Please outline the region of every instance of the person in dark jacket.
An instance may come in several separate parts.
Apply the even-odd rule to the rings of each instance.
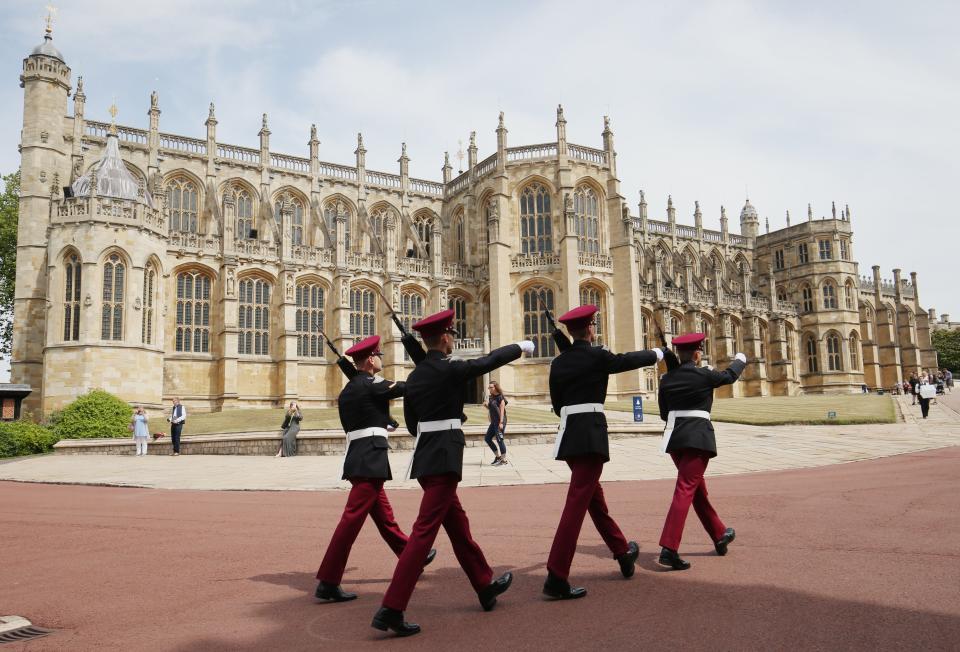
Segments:
[[[735,530],[725,526],[710,503],[704,477],[708,461],[717,455],[715,435],[710,416],[713,400],[713,392],[716,387],[733,383],[739,378],[746,366],[746,358],[743,353],[737,353],[726,370],[719,371],[699,366],[705,334],[693,333],[677,337],[672,340],[681,364],[662,377],[658,396],[660,416],[666,423],[663,439],[662,451],[670,454],[678,470],[678,477],[672,501],[660,540],[661,550],[658,562],[675,570],[687,570],[691,565],[680,557],[678,551],[686,518],[691,504],[713,542],[718,555],[726,555],[728,544],[735,539]]]
[[[595,526],[616,560],[624,577],[632,577],[639,552],[636,542],[626,540],[619,527],[609,514],[600,482],[603,465],[610,460],[607,427],[604,409],[609,375],[633,370],[655,364],[664,357],[660,349],[615,354],[603,347],[593,346],[596,336],[595,305],[584,305],[570,311],[559,318],[573,337],[572,346],[558,355],[552,362],[549,381],[551,399],[554,412],[562,417],[553,454],[556,459],[565,461],[572,472],[566,500],[547,562],[548,574],[542,592],[554,599],[571,599],[586,596],[586,589],[569,585],[568,577],[585,514],[589,512]]]
[[[419,633],[420,626],[404,621],[404,613],[420,573],[420,561],[432,545],[442,524],[450,539],[458,561],[466,573],[485,612],[494,609],[498,595],[509,589],[513,574],[507,573],[496,579],[479,546],[472,538],[466,514],[457,497],[456,489],[462,475],[462,462],[465,443],[461,419],[466,387],[469,382],[520,357],[523,352],[532,353],[533,342],[525,341],[499,348],[479,359],[453,360],[449,357],[454,347],[453,310],[446,310],[421,320],[412,326],[420,333],[427,347],[427,357],[416,366],[407,379],[404,402],[404,415],[408,430],[418,436],[408,470],[410,476],[417,479],[424,491],[418,516],[412,528],[409,542],[401,555],[382,603],[372,622],[374,628],[406,636]]]
[[[343,514],[334,532],[317,574],[319,582],[315,595],[318,599],[340,602],[356,599],[357,594],[344,592],[340,585],[351,549],[368,514],[392,551],[399,556],[406,547],[408,538],[397,525],[390,502],[383,488],[384,481],[393,479],[388,458],[388,435],[395,428],[389,412],[389,400],[404,395],[405,385],[401,382],[389,382],[376,375],[382,368],[379,336],[372,336],[361,341],[345,352],[353,358],[357,370],[338,397],[339,416],[347,438],[342,475],[352,486]],[[433,561],[436,551],[432,549],[424,554],[421,568]]]

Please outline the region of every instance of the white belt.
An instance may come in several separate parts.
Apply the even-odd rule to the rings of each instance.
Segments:
[[[676,418],[701,418],[710,421],[711,417],[710,412],[699,410],[671,410],[668,414],[666,425],[663,435],[661,449],[661,453],[666,453],[667,449],[675,424]]]
[[[342,478],[348,453],[350,447],[350,443],[356,440],[374,436],[381,436],[385,438],[389,438],[389,433],[385,428],[379,427],[370,427],[352,431],[346,433],[345,450],[341,466],[340,478]]]
[[[553,457],[556,458],[559,452],[561,444],[567,424],[567,418],[569,415],[585,413],[604,413],[604,406],[600,403],[586,403],[564,406],[560,410],[560,423],[553,453]]]
[[[448,430],[458,430],[462,429],[462,423],[460,419],[447,419],[442,420],[418,422],[417,427],[417,434],[413,452],[409,461],[404,478],[410,479],[414,459],[422,432],[434,432]]]

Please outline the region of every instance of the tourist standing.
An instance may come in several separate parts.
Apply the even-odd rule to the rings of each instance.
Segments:
[[[454,310],[448,309],[417,322],[412,327],[419,332],[427,348],[427,355],[410,374],[406,382],[404,413],[408,430],[418,435],[408,469],[410,477],[417,479],[424,491],[419,511],[406,547],[401,555],[382,603],[372,622],[372,627],[385,631],[390,630],[403,637],[420,632],[420,626],[404,621],[404,613],[422,570],[423,562],[442,525],[451,541],[458,561],[467,575],[483,609],[488,612],[494,608],[498,596],[509,588],[513,576],[509,572],[496,579],[479,546],[472,538],[468,518],[457,496],[457,488],[462,476],[462,465],[465,442],[461,419],[466,388],[471,381],[534,350],[533,342],[525,341],[498,348],[481,358],[468,360],[451,360],[457,330],[453,329]]]
[[[919,383],[919,380],[916,373],[911,373],[910,380],[909,378],[910,393],[912,397],[912,401],[911,405],[915,405],[916,403],[917,387]]]
[[[289,457],[296,456],[297,452],[297,436],[299,432],[302,419],[302,415],[298,405],[296,402],[291,401],[286,412],[281,427],[282,433],[281,445],[276,457]]]
[[[148,419],[143,406],[136,406],[131,422],[133,436],[136,446],[136,456],[147,455],[147,450],[149,434]]]
[[[343,591],[340,586],[352,546],[369,514],[385,542],[398,557],[405,549],[408,539],[396,522],[391,505],[383,487],[385,481],[393,479],[388,457],[388,433],[395,429],[389,411],[389,400],[405,395],[405,383],[387,381],[377,375],[382,369],[381,337],[376,335],[361,341],[345,352],[353,358],[356,371],[338,397],[338,410],[342,426],[346,434],[345,452],[342,475],[352,486],[341,518],[334,532],[316,576],[319,581],[315,594],[318,599],[339,602],[354,600],[358,595]],[[436,554],[435,549],[430,549],[422,566],[429,564]]]
[[[182,431],[187,415],[186,409],[180,402],[180,398],[174,398],[171,414],[167,419],[171,425],[171,430],[170,430],[174,456],[179,456],[180,452],[180,440]]]
[[[946,390],[948,393],[952,393],[953,383],[953,378],[952,371],[948,369],[944,369],[944,378]]]
[[[488,387],[489,394],[487,405],[490,423],[484,440],[496,456],[491,465],[495,466],[507,464],[504,437],[507,420],[506,413],[506,400],[499,385],[496,381],[491,381]]]
[[[917,386],[917,398],[920,404],[922,416],[923,419],[928,418],[930,402],[936,395],[936,386],[929,383],[925,379]]]
[[[628,578],[633,575],[639,551],[636,541],[627,541],[616,522],[609,515],[600,481],[604,464],[610,460],[607,425],[604,410],[609,375],[653,365],[665,357],[660,349],[615,354],[603,347],[592,346],[596,338],[595,304],[576,307],[559,318],[573,338],[572,346],[559,354],[551,364],[549,382],[551,400],[554,412],[561,418],[554,451],[555,458],[566,462],[572,473],[565,502],[547,562],[548,573],[542,592],[551,598],[572,599],[586,596],[586,588],[570,586],[568,579],[583,521],[588,511],[596,528],[619,565],[622,575]]]
[[[728,546],[735,538],[735,529],[726,527],[709,502],[704,476],[709,460],[717,455],[715,435],[710,416],[714,388],[736,382],[746,366],[745,354],[737,353],[727,369],[721,372],[699,367],[705,335],[700,332],[673,338],[681,365],[664,376],[661,381],[658,398],[660,415],[666,423],[661,450],[670,454],[679,472],[671,505],[668,512],[660,540],[661,550],[658,562],[675,570],[687,570],[691,565],[679,557],[679,547],[687,515],[691,504],[715,546],[718,556],[726,555]]]

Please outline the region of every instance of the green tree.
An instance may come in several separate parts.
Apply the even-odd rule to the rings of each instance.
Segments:
[[[937,352],[940,366],[947,368],[956,374],[960,369],[960,329],[952,330],[938,330],[933,332],[932,337],[932,342],[934,347]]]
[[[11,352],[14,299],[16,275],[16,256],[18,217],[20,190],[20,171],[2,177],[4,184],[3,192],[0,196],[0,355],[9,356]]]

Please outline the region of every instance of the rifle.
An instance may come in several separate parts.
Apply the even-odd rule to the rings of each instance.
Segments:
[[[538,301],[544,315],[552,329],[552,337],[556,344],[558,349],[562,352],[570,348],[572,344],[568,337],[559,329],[551,313],[545,303],[542,294],[537,293]]]
[[[654,317],[653,321],[657,332],[658,338],[660,340],[664,355],[664,361],[669,372],[680,365],[679,359],[673,351],[667,344],[664,331],[660,323],[659,318]]]
[[[338,366],[349,381],[359,373],[353,364],[342,355],[325,333],[320,327],[314,316],[312,323],[315,330],[320,333],[330,350],[337,358],[336,362]]]
[[[408,332],[399,318],[392,308],[391,304],[378,288],[374,287],[375,291],[384,302],[388,309],[391,317],[401,334],[401,342],[408,355],[416,366],[426,358],[426,352],[421,343],[417,340],[415,336]]]

